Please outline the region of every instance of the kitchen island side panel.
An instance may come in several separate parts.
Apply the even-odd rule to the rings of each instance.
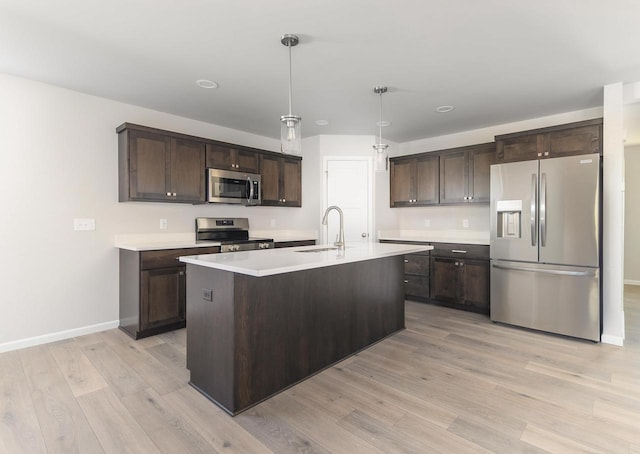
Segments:
[[[190,383],[223,408],[230,409],[234,407],[233,399],[234,383],[234,273],[187,264],[187,368],[190,372]],[[211,301],[205,298],[205,291],[211,291]]]
[[[187,362],[191,375],[191,384],[231,414],[236,414],[315,373],[404,328],[403,255],[261,277],[256,277],[189,264],[187,305],[188,323],[187,346]],[[213,289],[213,302],[203,301],[202,289]],[[230,403],[230,391],[234,394]]]

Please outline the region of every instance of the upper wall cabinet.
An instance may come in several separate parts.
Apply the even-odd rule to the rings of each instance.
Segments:
[[[390,159],[390,207],[422,206],[438,204],[438,189],[439,173],[438,168],[439,158],[437,154],[432,153],[413,156],[394,158]]]
[[[601,118],[592,120],[521,132],[496,136],[496,163],[541,159],[582,154],[602,153],[602,129],[603,121]]]
[[[227,144],[215,144],[211,143],[206,145],[206,167],[227,170],[232,170],[251,173],[259,173],[259,153],[241,148],[233,147]]]
[[[297,157],[281,157],[276,155],[266,154],[261,154],[260,160],[262,195],[262,205],[280,206],[301,207],[301,158]]]
[[[205,142],[189,136],[175,135],[154,129],[125,123],[117,129],[119,136],[119,201],[148,201],[198,203],[205,203]]]
[[[440,195],[439,200],[440,204],[484,203],[488,203],[490,198],[490,165],[495,162],[495,142],[479,145],[466,147],[440,152],[440,161],[439,165],[440,175]]]

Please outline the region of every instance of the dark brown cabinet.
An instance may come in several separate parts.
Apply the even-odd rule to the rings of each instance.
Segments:
[[[435,153],[430,153],[416,156],[397,158],[390,159],[390,207],[421,206],[439,204],[439,156]]]
[[[424,252],[404,255],[404,280],[405,298],[412,300],[425,301],[429,298],[430,278],[430,262],[429,251]]]
[[[435,243],[431,259],[431,285],[430,298],[432,302],[458,308],[486,314],[489,314],[490,289],[489,246],[443,243]]]
[[[205,146],[204,142],[181,136],[174,136],[149,128],[125,124],[118,128],[119,138],[119,201],[148,201],[198,203],[205,203]]]
[[[246,150],[228,145],[216,144],[207,144],[206,149],[206,167],[252,173],[259,173],[259,153],[251,150]]]
[[[143,251],[120,250],[119,264],[120,284],[120,328],[135,339],[141,338],[184,327],[186,323],[186,267],[177,258],[187,255],[217,253],[221,251],[219,246],[212,247]]]
[[[488,203],[490,199],[490,167],[495,161],[495,143],[490,143],[462,148],[451,151],[440,152],[440,204],[481,203]]]
[[[291,157],[281,157],[269,154],[261,154],[260,159],[260,164],[262,183],[262,205],[275,206],[301,207],[301,158]]]
[[[515,133],[496,136],[496,162],[509,162],[550,158],[573,155],[597,153],[602,153],[602,119],[595,119],[586,121]]]

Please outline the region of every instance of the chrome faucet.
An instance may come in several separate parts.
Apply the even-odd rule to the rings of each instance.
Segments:
[[[340,221],[340,226],[338,239],[333,244],[339,248],[339,250],[344,251],[345,247],[344,230],[343,215],[343,211],[337,206],[329,206],[325,211],[322,221],[322,225],[328,225],[328,215],[331,210],[335,210],[339,213]]]

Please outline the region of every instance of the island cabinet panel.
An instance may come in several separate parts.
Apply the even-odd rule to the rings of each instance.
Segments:
[[[297,207],[301,207],[301,158],[291,157],[281,157],[268,154],[262,154],[260,159],[262,194],[262,205],[280,206]]]
[[[497,151],[496,158],[498,163],[551,158],[574,155],[602,153],[602,131],[603,119],[597,119],[514,133],[496,136]]]
[[[184,327],[186,323],[186,267],[177,259],[181,256],[215,253],[221,251],[219,246],[212,247],[143,251],[120,250],[119,268],[120,280],[120,299],[119,303],[120,315],[120,328],[135,339],[141,338]]]
[[[404,328],[404,303],[402,281],[403,270],[402,255],[262,277],[255,277],[191,264],[187,264],[187,314],[189,329],[187,335],[187,366],[191,373],[191,384],[230,414],[234,415],[385,337]]]

